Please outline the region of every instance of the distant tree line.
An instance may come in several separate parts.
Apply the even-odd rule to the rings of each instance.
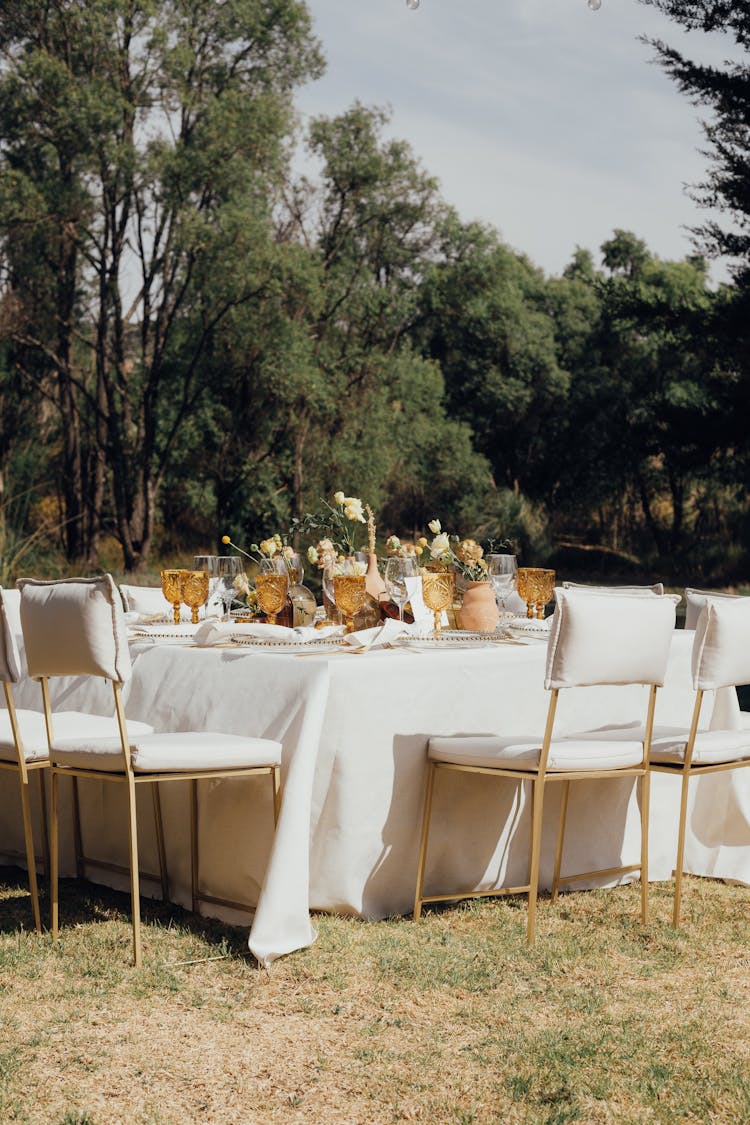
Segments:
[[[225,531],[242,543],[284,528],[336,489],[363,496],[375,508],[382,533],[420,531],[434,515],[462,533],[514,538],[529,563],[586,548],[635,568],[729,580],[746,574],[750,547],[747,408],[750,385],[750,78],[747,63],[710,71],[656,43],[659,59],[689,96],[713,110],[708,135],[712,165],[702,198],[727,212],[728,230],[709,225],[699,233],[704,250],[733,256],[734,282],[713,289],[703,257],[660,261],[635,234],[617,229],[595,257],[577,248],[561,277],[549,277],[483,225],[461,222],[407,144],[387,138],[384,112],[357,104],[336,117],[312,121],[305,139],[318,172],[311,178],[293,176],[294,90],[321,73],[324,61],[303,0],[6,0],[0,9],[0,549],[6,560],[41,527],[71,567],[96,568],[107,543],[118,542],[126,570],[139,570],[158,554],[207,546]],[[724,31],[747,51],[750,4],[655,3],[684,25]]]

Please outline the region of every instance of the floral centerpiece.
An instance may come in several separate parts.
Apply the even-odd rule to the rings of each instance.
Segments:
[[[483,548],[472,538],[461,539],[458,535],[451,535],[443,531],[440,520],[436,519],[429,522],[428,526],[434,537],[429,544],[425,539],[424,544],[428,548],[431,561],[445,567],[451,567],[467,581],[485,583],[489,582],[489,578]]]

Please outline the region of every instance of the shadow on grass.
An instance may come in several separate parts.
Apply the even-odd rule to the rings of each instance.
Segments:
[[[141,897],[141,922],[143,927],[176,928],[190,933],[220,954],[241,959],[251,966],[256,964],[252,957],[248,957],[247,926],[233,926],[211,918],[205,918],[174,904]],[[104,922],[117,921],[130,926],[130,895],[81,879],[61,879],[59,885],[59,913],[61,930]],[[0,866],[0,935],[33,930],[34,926],[30,895],[25,871],[15,867]],[[50,907],[47,881],[38,876],[42,925],[45,932],[49,929]],[[207,956],[215,951],[209,948]]]

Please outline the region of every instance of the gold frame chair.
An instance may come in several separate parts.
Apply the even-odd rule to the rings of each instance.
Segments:
[[[650,762],[651,771],[679,777],[681,785],[672,923],[676,930],[680,925],[689,786],[692,778],[750,767],[750,729],[708,732],[709,756],[720,756],[725,760],[701,761],[703,737],[699,729],[705,691],[721,688],[734,688],[738,684],[750,682],[750,655],[748,651],[748,637],[750,629],[750,598],[696,591],[706,599],[696,622],[692,662],[694,687],[696,694],[690,724],[681,738],[673,734],[654,740],[654,749],[659,758]],[[725,746],[721,748],[722,734]]]
[[[527,942],[532,945],[535,939],[545,788],[550,783],[562,783],[563,789],[554,865],[552,900],[556,898],[560,885],[595,877],[608,877],[641,872],[641,919],[644,926],[648,919],[648,838],[650,793],[649,762],[657,689],[663,682],[675,620],[675,599],[650,595],[637,598],[637,613],[632,613],[636,598],[603,592],[597,599],[590,596],[595,591],[555,590],[556,608],[548,648],[545,686],[551,693],[542,742],[513,739],[509,744],[524,746],[531,753],[538,747],[538,763],[513,765],[503,759],[501,744],[496,764],[480,764],[483,750],[500,741],[480,736],[431,739],[413,915],[417,920],[425,903],[528,893]],[[528,883],[519,886],[424,895],[424,882],[435,780],[439,770],[478,774],[530,783],[532,792]],[[641,839],[639,863],[560,876],[570,782],[597,779],[620,780],[633,777],[640,788]],[[551,762],[553,746],[558,754],[586,754],[586,742],[594,756],[597,744],[611,742],[614,747],[626,745],[619,737],[607,737],[607,728],[552,741],[560,688],[594,686],[608,683],[624,685],[638,683],[649,685],[645,724],[631,740],[642,744],[641,762],[617,767],[565,768]],[[562,651],[572,622],[586,636],[586,626],[600,630],[595,658],[581,661],[572,670],[566,670]],[[652,616],[651,637],[656,649],[641,665],[641,672],[635,679],[631,670],[637,666],[629,659],[620,662],[621,644],[638,644],[638,625]],[[614,636],[606,635],[615,622]],[[453,743],[455,760],[449,760]],[[462,745],[467,759],[461,760]],[[616,636],[618,624],[622,637]]]
[[[122,686],[131,672],[120,598],[111,576],[94,579],[70,579],[57,582],[21,581],[21,608],[30,674],[40,680],[50,748],[51,797],[50,808],[50,874],[51,930],[54,938],[59,935],[59,777],[96,779],[126,786],[128,798],[128,847],[130,884],[134,966],[142,966],[136,789],[143,784],[153,785],[156,802],[160,783],[205,780],[270,775],[275,826],[280,811],[280,744],[270,740],[204,732],[131,735],[125,715]],[[105,676],[112,683],[118,738],[56,738],[49,689],[49,677],[72,674]],[[214,743],[228,755],[256,759],[262,754],[262,763],[180,768],[177,759],[193,739],[197,739],[202,753],[206,744]],[[240,907],[244,905],[200,893],[197,868],[197,816],[191,814],[191,876],[193,909],[202,900]],[[76,612],[94,614],[88,625],[89,633],[109,627],[111,644],[107,650],[104,634],[98,637],[100,652],[94,652],[87,643],[86,626],[80,626],[80,635],[76,634]],[[162,768],[139,770],[134,758],[140,750],[160,756],[168,763]],[[60,645],[47,639],[54,625],[66,632],[74,655],[62,654]],[[75,605],[72,588],[77,585],[97,604],[84,608]],[[106,766],[83,766],[79,761],[87,755],[109,758]],[[62,613],[54,620],[56,590],[61,592]],[[163,835],[157,840],[166,878]],[[123,768],[111,768],[117,760]]]

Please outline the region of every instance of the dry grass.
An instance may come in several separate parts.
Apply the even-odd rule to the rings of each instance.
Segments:
[[[685,928],[677,934],[669,928],[670,889],[653,887],[653,922],[645,933],[637,925],[638,887],[569,896],[554,907],[542,902],[538,946],[529,953],[524,944],[525,903],[501,900],[430,913],[418,924],[402,919],[379,923],[320,917],[318,942],[310,949],[280,960],[268,974],[243,957],[244,933],[152,906],[146,908],[146,968],[138,974],[128,966],[130,932],[125,897],[73,882],[64,885],[62,939],[58,944],[20,930],[29,920],[29,903],[18,871],[0,868],[0,1120],[75,1125],[130,1123],[423,1122],[738,1122],[750,1120],[750,906],[748,889],[701,880],[689,881]],[[182,967],[173,963],[224,952],[230,957]]]

